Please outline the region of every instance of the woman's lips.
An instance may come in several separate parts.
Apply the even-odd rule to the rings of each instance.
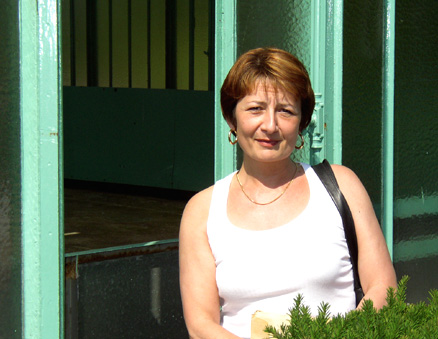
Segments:
[[[271,147],[275,146],[279,142],[278,140],[264,139],[256,139],[257,142],[261,145],[267,147]]]

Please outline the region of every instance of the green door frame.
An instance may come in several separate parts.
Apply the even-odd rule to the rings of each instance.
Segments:
[[[60,104],[61,100],[59,51],[60,7],[58,0],[44,0],[32,1],[22,0],[19,5],[20,47],[20,77],[21,147],[22,171],[21,175],[22,193],[22,318],[23,338],[63,338],[63,263],[62,182],[61,144],[62,146]]]
[[[310,152],[310,164],[316,164],[326,158],[332,163],[342,164],[342,94],[343,36],[343,0],[312,0],[311,5],[311,61],[310,74],[315,94],[316,103],[315,110],[310,128],[311,147]]]
[[[20,40],[21,133],[22,179],[22,290],[23,336],[27,338],[63,338],[63,265],[64,261],[63,244],[62,201],[62,132],[59,47],[60,29],[60,2],[56,0],[39,0],[34,2],[22,0],[19,8]],[[319,141],[323,141],[323,148],[314,153],[314,161],[325,157],[336,163],[341,163],[342,99],[342,0],[325,1],[312,1],[312,55],[323,59],[312,59],[313,66],[325,64],[312,77],[314,86],[321,95],[318,106],[324,110],[323,121],[314,122],[316,128],[323,132]],[[227,142],[228,127],[221,117],[218,89],[236,56],[236,0],[217,0],[215,4],[215,61],[215,180],[236,169],[236,152]],[[394,52],[394,19],[395,0],[386,0],[386,25],[385,51],[384,138],[390,141],[393,125]],[[383,159],[384,200],[388,205],[383,208],[384,231],[392,254],[392,190],[393,150],[390,142],[385,145]],[[322,57],[317,51],[324,52]],[[326,19],[323,25],[320,19]]]
[[[227,140],[229,128],[222,116],[220,102],[220,95],[219,91],[225,78],[236,59],[236,0],[215,0],[215,54],[214,58],[215,62],[214,75],[215,121],[215,131],[214,180],[216,181],[222,178],[236,169],[237,164],[236,155],[236,147],[231,147]]]
[[[394,118],[395,114],[394,109],[395,66],[395,12],[396,0],[386,0],[384,3],[384,14],[383,54],[383,72],[382,129],[382,174],[381,221],[382,229],[386,239],[391,258],[393,258],[393,231],[394,209]]]

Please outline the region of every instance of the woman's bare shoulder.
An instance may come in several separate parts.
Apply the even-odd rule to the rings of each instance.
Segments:
[[[185,210],[189,209],[190,210],[192,209],[201,210],[209,207],[211,201],[214,185],[211,186],[197,193],[190,199],[186,205]]]
[[[180,249],[180,258],[191,257],[201,255],[201,253],[209,253],[207,235],[207,224],[210,204],[212,195],[213,187],[210,187],[194,195],[188,202],[184,210],[181,221],[179,233]]]
[[[372,205],[370,198],[366,189],[359,178],[352,170],[345,166],[337,165],[332,165],[332,168],[339,186],[347,201],[354,216],[355,212],[360,213],[375,217],[374,211]]]
[[[354,172],[354,171],[347,167],[346,166],[333,164],[331,166],[337,180],[340,188],[341,188],[341,191],[347,190],[348,191],[354,191],[359,188],[363,189],[363,185],[358,177]]]
[[[189,221],[191,224],[195,224],[197,220],[200,222],[208,220],[207,219],[211,201],[214,185],[201,191],[196,194],[190,199],[186,205],[183,213],[182,224]]]

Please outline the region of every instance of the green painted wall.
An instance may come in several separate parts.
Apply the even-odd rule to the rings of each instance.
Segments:
[[[94,88],[64,87],[64,138],[65,178],[72,179],[138,185],[196,191],[213,184],[214,168],[214,133],[213,92],[203,91]]]
[[[18,9],[19,1],[2,1],[0,13],[0,60],[0,259],[0,338],[21,338],[21,324],[22,320],[21,299],[21,262],[21,183],[20,114],[20,98],[19,39]]]

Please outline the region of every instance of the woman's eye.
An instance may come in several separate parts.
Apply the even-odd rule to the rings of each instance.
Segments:
[[[262,108],[259,106],[253,106],[255,107],[250,107],[249,110],[252,111],[260,111]]]
[[[294,113],[292,110],[284,108],[283,107],[280,111],[287,114],[291,115],[295,114]]]

